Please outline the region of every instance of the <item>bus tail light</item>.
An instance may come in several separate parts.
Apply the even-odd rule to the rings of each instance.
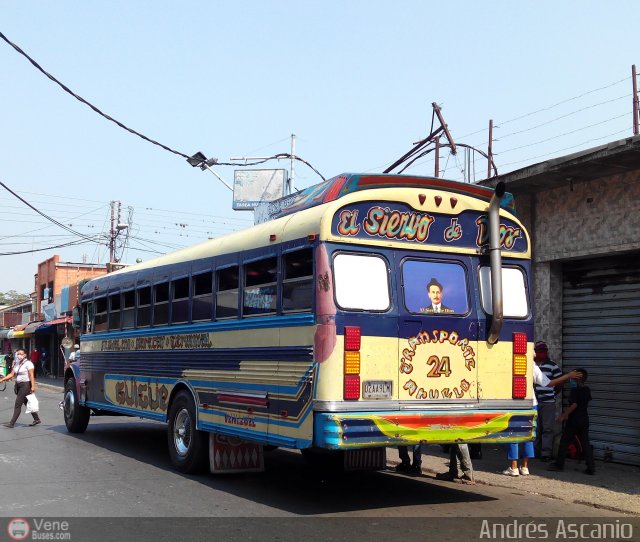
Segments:
[[[358,400],[360,397],[360,375],[344,375],[344,400]]]
[[[527,354],[527,337],[526,333],[519,332],[515,332],[513,335],[513,354]]]
[[[513,356],[513,376],[525,376],[526,378],[527,372],[527,357],[524,355],[517,355],[517,354]]]
[[[354,326],[345,326],[344,330],[345,346],[345,351],[359,351],[361,344],[361,334],[360,327]]]
[[[528,362],[526,354],[527,352],[527,333],[517,332],[512,335],[512,399],[525,399],[527,394],[527,376]]]
[[[360,371],[360,352],[353,352],[345,351],[344,354],[344,374],[349,375],[359,375]]]
[[[513,376],[513,384],[512,397],[515,399],[522,399],[526,398],[527,390],[527,380],[526,376]]]
[[[360,360],[361,336],[361,330],[359,326],[344,326],[344,377],[344,400],[358,400],[360,397],[360,371],[361,367]]]

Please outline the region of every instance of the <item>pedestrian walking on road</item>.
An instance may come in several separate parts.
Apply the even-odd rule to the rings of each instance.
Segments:
[[[0,383],[9,380],[15,376],[16,378],[16,397],[13,415],[10,421],[3,425],[8,428],[13,428],[20,415],[23,404],[26,404],[26,397],[31,394],[35,393],[36,387],[34,372],[34,365],[28,358],[25,350],[19,349],[16,353],[16,357],[11,372],[6,376],[0,379]],[[34,426],[42,423],[37,412],[32,412],[33,422],[29,425]]]

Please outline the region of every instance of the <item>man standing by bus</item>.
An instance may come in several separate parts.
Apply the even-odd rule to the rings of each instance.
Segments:
[[[547,463],[551,459],[553,451],[554,433],[556,415],[556,388],[548,386],[543,386],[535,384],[534,388],[538,404],[538,428],[536,442],[536,448],[539,452],[540,460]],[[536,364],[544,375],[550,380],[554,380],[562,375],[562,371],[559,368],[548,356],[548,346],[543,340],[535,343],[534,348],[535,354],[534,359]]]

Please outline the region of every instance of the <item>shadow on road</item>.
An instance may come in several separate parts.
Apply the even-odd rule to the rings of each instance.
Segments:
[[[378,472],[326,473],[312,469],[299,452],[280,449],[265,453],[265,473],[182,475],[174,471],[169,459],[165,424],[145,421],[111,421],[115,418],[93,418],[84,434],[66,434],[70,438],[77,439],[120,455],[187,478],[214,490],[226,492],[241,498],[274,507],[293,514],[306,515],[331,514],[394,507],[421,506],[428,504],[470,503],[496,500],[476,492],[469,491],[467,486],[444,484],[426,476],[412,478],[389,472]],[[66,433],[64,425],[49,427],[51,431]]]

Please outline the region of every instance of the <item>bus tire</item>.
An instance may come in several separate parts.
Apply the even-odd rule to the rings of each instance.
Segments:
[[[208,464],[208,433],[196,430],[196,408],[191,394],[186,391],[180,391],[172,401],[169,411],[167,436],[168,440],[169,454],[174,467],[178,470],[185,473],[194,473],[203,471]]]
[[[75,378],[71,377],[66,381],[63,403],[63,409],[65,424],[69,432],[74,433],[84,433],[89,423],[90,413],[90,409],[79,404],[79,398],[77,392],[76,382]]]

